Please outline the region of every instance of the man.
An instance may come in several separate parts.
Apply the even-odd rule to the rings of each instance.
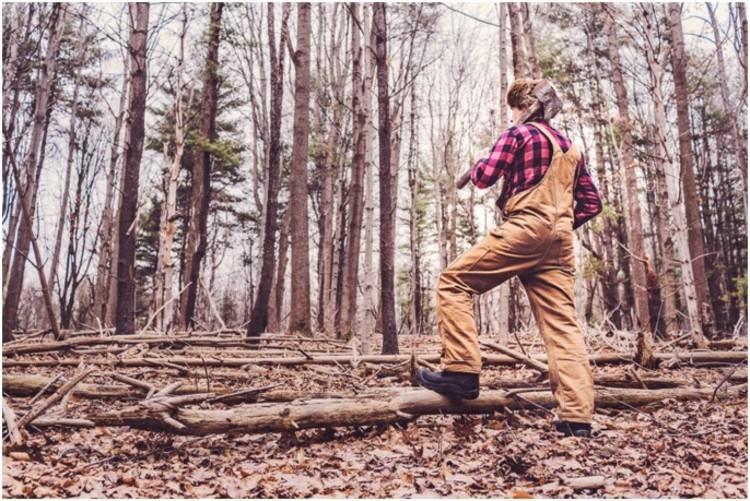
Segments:
[[[474,399],[478,397],[481,360],[472,307],[472,295],[485,293],[514,276],[518,276],[525,289],[547,352],[550,384],[559,407],[557,429],[568,436],[590,436],[590,425],[593,412],[593,380],[581,331],[576,319],[574,301],[574,279],[573,230],[602,211],[601,200],[586,168],[583,155],[570,140],[542,119],[542,109],[523,124],[518,122],[536,102],[532,91],[542,80],[521,79],[512,83],[506,97],[515,125],[503,133],[492,149],[489,158],[479,160],[472,169],[471,180],[478,188],[487,188],[501,178],[505,179],[503,190],[497,204],[504,214],[504,222],[451,263],[440,275],[436,296],[438,327],[442,338],[441,373],[422,369],[417,376],[422,386],[452,398]]]

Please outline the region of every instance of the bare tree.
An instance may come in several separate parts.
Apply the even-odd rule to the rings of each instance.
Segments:
[[[97,272],[95,282],[94,314],[99,318],[102,324],[112,325],[116,303],[117,233],[115,229],[114,199],[118,165],[122,152],[122,146],[120,140],[125,119],[129,84],[129,56],[125,53],[123,75],[118,110],[115,115],[115,121],[110,153],[105,194],[99,228],[99,242]]]
[[[126,126],[127,146],[124,159],[123,182],[118,214],[117,294],[115,330],[116,334],[133,334],[135,330],[135,243],[140,165],[144,139],[144,122],[146,102],[147,64],[147,43],[149,12],[149,4],[144,2],[129,4],[132,23],[128,45],[130,56],[130,72],[128,108],[128,118]]]
[[[383,336],[383,354],[399,353],[396,327],[395,308],[394,269],[395,237],[395,212],[396,206],[391,186],[392,179],[391,168],[391,140],[388,79],[387,53],[387,24],[385,3],[379,2],[373,6],[373,29],[375,33],[378,94],[379,167],[380,193],[380,256],[382,328]]]
[[[295,86],[292,161],[292,168],[290,181],[291,241],[291,313],[289,331],[294,332],[309,333],[311,329],[310,318],[310,281],[309,248],[307,170],[309,128],[310,72],[311,7],[308,2],[297,4],[297,46],[293,48],[288,38],[288,45],[295,68]]]
[[[54,290],[67,211],[72,167],[77,145],[77,136],[80,88],[83,83],[83,71],[78,71],[75,77],[70,112],[70,121],[68,129],[68,147],[65,179],[63,183],[62,195],[58,217],[56,235],[49,273],[47,281],[50,289]],[[76,48],[77,54],[77,66],[82,68],[91,36],[81,36]],[[84,19],[86,11],[84,3],[84,10],[80,13],[81,17],[78,26],[78,32],[83,35]]]
[[[188,29],[188,17],[187,4],[182,4],[181,11],[182,20],[178,48],[177,65],[175,69],[175,96],[173,109],[174,119],[174,154],[170,161],[166,140],[163,145],[164,167],[164,187],[166,195],[162,205],[160,235],[154,291],[154,311],[159,313],[156,320],[160,329],[169,329],[173,321],[173,308],[172,293],[174,270],[174,261],[172,255],[172,248],[177,227],[177,187],[185,146],[185,134],[186,130],[185,119],[184,86],[184,63],[185,41]],[[193,97],[192,87],[188,94],[187,109],[191,108]]]
[[[211,187],[210,183],[211,163],[210,143],[215,140],[219,77],[218,72],[219,56],[218,52],[220,39],[222,12],[225,4],[219,2],[211,5],[208,40],[208,48],[205,65],[201,101],[201,119],[200,132],[202,144],[193,167],[191,185],[191,207],[187,235],[187,242],[184,272],[185,290],[181,293],[180,304],[180,326],[185,329],[192,325],[199,282],[201,263],[206,251],[207,222],[209,205],[211,198]]]
[[[619,114],[618,126],[620,131],[621,141],[619,147],[619,154],[625,178],[625,185],[628,203],[628,216],[627,220],[628,240],[631,254],[630,263],[630,269],[634,287],[637,324],[643,335],[644,344],[647,349],[651,347],[650,314],[648,304],[644,258],[642,221],[636,181],[636,164],[633,153],[632,124],[630,119],[628,98],[623,78],[619,52],[619,44],[616,27],[611,15],[607,15],[607,31],[611,66],[612,80],[616,95]]]
[[[530,11],[530,5],[527,1],[521,4],[523,23],[523,31],[527,60],[530,70],[531,76],[536,79],[542,78],[542,73],[537,54],[535,36]]]
[[[357,279],[358,275],[363,213],[363,183],[365,167],[365,155],[367,131],[367,116],[364,104],[363,51],[361,42],[362,32],[362,22],[360,14],[360,4],[351,3],[349,7],[351,22],[352,80],[352,110],[354,118],[352,134],[354,143],[352,163],[351,185],[348,196],[349,217],[348,224],[346,254],[343,264],[339,333],[344,336],[351,334],[356,316],[357,307]]]
[[[737,116],[735,112],[739,103],[733,104],[730,99],[727,77],[722,45],[722,40],[719,29],[715,11],[711,4],[707,2],[706,4],[713,32],[714,39],[716,46],[716,54],[720,93],[725,113],[725,118],[729,123],[731,138],[730,144],[736,158],[737,164],[742,176],[743,184],[743,201],[745,212],[747,212],[747,191],[748,187],[747,178],[747,143],[740,134],[737,122]],[[743,17],[743,23],[748,21]]]
[[[265,209],[263,216],[263,251],[261,269],[258,285],[258,289],[247,330],[248,337],[258,337],[265,330],[268,320],[268,308],[273,278],[277,224],[278,198],[280,179],[281,144],[280,140],[281,112],[283,92],[284,49],[288,35],[287,25],[290,9],[289,4],[284,4],[282,16],[280,39],[277,46],[274,25],[274,5],[269,2],[267,20],[268,26],[270,79],[269,83],[271,93],[267,183]]]
[[[525,51],[523,45],[522,23],[519,4],[514,2],[507,3],[510,26],[511,30],[510,35],[512,55],[513,72],[515,79],[524,78],[527,74],[525,67],[527,61]]]
[[[670,181],[667,176],[672,170],[671,160],[667,147],[666,126],[666,114],[662,89],[664,70],[669,54],[668,50],[663,50],[662,45],[657,38],[656,22],[658,21],[657,5],[641,4],[643,19],[645,24],[644,33],[646,40],[644,48],[650,75],[653,124],[651,135],[654,139],[654,174],[657,196],[663,200],[670,200],[667,185]],[[656,203],[654,209],[654,217],[657,229],[656,239],[659,246],[659,255],[657,259],[664,324],[667,337],[672,337],[676,331],[676,279],[672,265],[674,252],[673,232],[669,231],[669,215],[664,204]],[[652,326],[657,322],[652,317]]]
[[[686,72],[686,62],[681,20],[681,4],[668,4],[672,39],[671,50],[671,58],[673,74],[679,138],[680,166],[682,181],[682,187],[686,210],[689,245],[697,298],[701,312],[704,335],[710,335],[713,328],[713,315],[712,306],[708,296],[708,288],[704,262],[705,254],[703,230],[700,215],[699,203],[695,179],[691,141]]]
[[[7,289],[4,296],[3,313],[3,340],[10,340],[16,327],[18,307],[23,285],[25,264],[32,238],[32,223],[35,211],[39,172],[43,166],[38,157],[43,156],[46,131],[49,121],[50,108],[49,104],[51,88],[55,79],[58,56],[67,9],[67,5],[55,4],[52,8],[49,20],[48,45],[44,61],[40,68],[40,73],[36,85],[34,101],[34,118],[27,152],[21,167],[26,180],[22,194],[17,203],[29,213],[20,223],[18,234],[14,243],[15,249],[7,280]],[[20,179],[17,183],[17,189],[21,190]]]

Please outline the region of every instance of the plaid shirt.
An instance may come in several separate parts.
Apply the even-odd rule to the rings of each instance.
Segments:
[[[545,136],[533,126],[522,124],[511,127],[503,133],[491,150],[489,158],[479,160],[472,169],[471,180],[478,188],[486,188],[492,185],[501,177],[506,178],[502,193],[496,202],[501,211],[510,197],[535,185],[542,179],[550,164],[553,150],[552,146]],[[582,154],[577,166],[574,190],[574,230],[602,211],[602,204],[597,190],[586,167],[584,156]],[[564,152],[571,146],[571,140],[542,120],[538,120],[554,135]]]

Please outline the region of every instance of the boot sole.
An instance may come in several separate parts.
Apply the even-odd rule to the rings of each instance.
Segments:
[[[421,374],[417,373],[417,379],[420,385],[426,388],[448,397],[466,400],[473,400],[478,398],[479,394],[479,390],[469,391],[463,389],[456,384],[448,383],[437,384],[427,381],[421,377]]]

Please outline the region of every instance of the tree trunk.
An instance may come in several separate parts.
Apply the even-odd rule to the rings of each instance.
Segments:
[[[645,46],[646,58],[650,69],[653,122],[652,134],[654,149],[654,173],[657,199],[654,204],[657,233],[655,237],[659,245],[659,256],[657,269],[660,279],[661,302],[666,335],[669,339],[674,336],[678,328],[676,314],[676,289],[677,279],[674,272],[674,246],[672,236],[676,233],[669,230],[669,217],[662,201],[670,199],[667,186],[670,181],[667,174],[672,172],[672,164],[667,145],[667,122],[662,91],[662,84],[664,73],[663,55],[667,55],[667,52],[659,53],[655,51],[657,46],[655,24],[659,17],[655,11],[653,16],[648,9],[657,8],[656,4],[647,6],[643,3],[642,7],[646,25],[645,35],[647,40]],[[690,317],[691,323],[695,318]]]
[[[512,54],[512,59],[514,79],[519,79],[528,76],[525,69],[526,57],[523,45],[522,23],[518,4],[514,2],[507,3],[510,26],[511,30],[510,35]]]
[[[118,113],[115,118],[114,130],[110,154],[106,188],[98,237],[100,242],[94,292],[95,296],[94,302],[95,314],[100,320],[103,325],[110,325],[113,323],[107,320],[112,316],[109,307],[111,284],[116,277],[116,257],[114,257],[116,250],[116,235],[113,231],[114,210],[113,201],[117,176],[117,166],[120,155],[120,140],[123,122],[125,118],[129,83],[129,57],[125,56],[124,61],[124,66]]]
[[[375,221],[374,188],[374,167],[373,155],[375,128],[372,122],[372,118],[370,114],[368,121],[367,141],[364,184],[365,188],[364,207],[364,242],[363,283],[363,294],[362,317],[358,332],[361,344],[365,345],[371,334],[375,331],[378,318],[378,305],[379,301],[377,287],[377,274],[374,269]]]
[[[587,53],[587,65],[589,69],[589,78],[593,80],[595,91],[592,105],[596,169],[602,202],[606,206],[611,204],[610,183],[606,170],[607,160],[604,147],[606,139],[603,133],[604,124],[609,122],[608,114],[602,103],[604,99],[602,92],[600,78],[602,72],[599,59],[594,52],[592,36],[597,27],[594,22],[597,10],[590,10],[586,25]],[[603,269],[600,274],[602,288],[603,314],[610,319],[615,328],[621,328],[621,312],[617,281],[617,255],[614,245],[617,237],[615,228],[609,215],[605,213],[601,217],[603,229],[598,237]]]
[[[717,67],[720,86],[720,92],[725,114],[725,120],[729,122],[731,138],[730,143],[737,162],[738,167],[742,176],[743,184],[743,201],[745,213],[747,213],[747,192],[748,188],[747,177],[747,167],[748,163],[747,154],[747,142],[740,136],[737,120],[737,115],[736,110],[742,106],[742,102],[734,104],[730,101],[724,57],[721,37],[718,26],[714,9],[710,3],[706,3],[713,32],[716,49]],[[742,22],[746,23],[748,21],[743,17]]]
[[[268,3],[268,28],[271,101],[270,120],[270,133],[266,198],[263,225],[263,254],[257,294],[252,310],[247,332],[247,337],[259,337],[266,327],[268,320],[268,308],[273,278],[278,205],[278,194],[280,185],[281,157],[281,149],[280,136],[283,89],[284,51],[288,34],[287,22],[290,10],[289,4],[284,4],[282,18],[278,57],[274,31],[274,3]]]
[[[506,103],[506,95],[508,88],[507,73],[508,69],[507,46],[508,37],[507,22],[508,13],[506,3],[500,3],[498,7],[499,11],[499,27],[498,31],[499,37],[499,85],[500,95],[498,132],[504,131],[509,124],[508,115],[508,107]],[[506,281],[497,288],[497,307],[493,318],[497,317],[497,332],[502,342],[507,342],[509,333],[510,282]],[[500,225],[502,221],[502,213],[495,208],[493,204],[496,225]],[[496,189],[496,195],[500,193],[502,189],[499,185]]]
[[[310,55],[311,7],[309,3],[299,3],[297,7],[297,43],[296,50],[292,58],[295,68],[295,83],[292,162],[290,183],[291,249],[291,312],[289,332],[307,334],[311,332],[310,313],[310,282],[309,247],[307,170],[308,152],[310,87]]]
[[[364,53],[361,42],[361,27],[360,4],[352,3],[350,7],[351,19],[351,48],[353,56],[352,71],[352,96],[353,128],[352,133],[354,148],[352,160],[352,173],[349,194],[349,222],[347,236],[346,256],[343,265],[343,275],[339,329],[340,336],[350,336],[356,319],[360,246],[363,215],[363,182],[365,166],[365,155],[367,132],[367,116],[364,104],[365,95],[364,91],[363,62]]]
[[[321,236],[323,253],[321,257],[322,263],[322,275],[321,285],[323,297],[322,312],[323,319],[322,328],[326,335],[333,336],[335,329],[335,314],[337,291],[337,281],[334,276],[334,270],[338,270],[334,263],[334,255],[336,251],[336,245],[333,237],[336,224],[335,195],[336,190],[335,179],[338,165],[337,154],[340,137],[340,126],[343,118],[344,84],[345,80],[338,59],[341,44],[336,38],[336,30],[332,29],[330,35],[330,43],[332,55],[328,59],[328,73],[333,82],[331,86],[334,95],[333,114],[333,120],[328,135],[325,150],[325,174],[321,207],[323,222],[323,229]],[[335,27],[337,23],[337,4],[334,4],[333,18]],[[343,30],[338,30],[343,34]]]
[[[520,4],[522,11],[524,36],[525,48],[531,75],[535,79],[542,79],[542,71],[539,64],[536,48],[535,37],[533,29],[533,25],[531,20],[529,3],[525,2]]]
[[[410,188],[409,233],[409,241],[411,260],[410,278],[411,320],[412,334],[422,334],[422,286],[420,257],[422,240],[419,225],[420,216],[418,205],[420,182],[417,147],[417,107],[416,86],[412,86],[410,106],[410,126],[408,160],[408,183]]]
[[[396,327],[395,308],[394,266],[395,242],[395,202],[392,191],[391,154],[391,133],[388,80],[387,51],[387,34],[386,5],[380,1],[373,6],[373,28],[375,32],[378,93],[379,150],[380,226],[380,264],[381,286],[381,311],[383,327],[383,354],[395,354],[399,352]]]
[[[743,71],[743,91],[741,95],[745,96],[745,105],[747,105],[748,79],[748,19],[744,2],[737,2],[738,16],[740,19],[741,48],[740,53],[741,60],[740,61]]]
[[[700,218],[699,203],[695,179],[691,141],[686,68],[687,63],[684,51],[684,45],[681,21],[681,4],[671,2],[668,6],[672,36],[671,57],[675,89],[675,97],[677,110],[682,188],[686,210],[689,245],[697,298],[701,316],[704,336],[711,336],[713,329],[713,313],[711,304],[708,298],[708,288],[704,264],[705,252],[703,231]]]
[[[607,16],[607,24],[609,51],[612,68],[612,80],[617,98],[617,103],[620,117],[619,122],[621,141],[619,148],[623,172],[626,177],[625,184],[628,207],[628,242],[632,255],[630,261],[631,276],[633,281],[635,300],[635,305],[638,327],[644,334],[644,344],[648,346],[652,345],[650,327],[650,315],[648,302],[646,276],[644,264],[643,235],[640,206],[636,181],[636,163],[633,155],[634,151],[631,130],[632,126],[630,118],[628,99],[624,83],[619,53],[619,44],[615,25],[610,16]]]
[[[289,209],[288,207],[282,218],[281,228],[279,232],[279,250],[276,271],[271,288],[273,295],[269,302],[267,331],[271,332],[281,332],[282,310],[283,310],[286,272],[289,246],[290,218]]]
[[[176,74],[174,113],[175,129],[174,156],[170,163],[167,151],[169,146],[164,142],[164,168],[165,198],[162,209],[162,224],[156,276],[155,299],[154,306],[155,312],[164,307],[157,318],[157,324],[161,330],[169,330],[174,320],[173,315],[172,289],[173,285],[174,265],[172,254],[172,248],[177,225],[177,186],[184,152],[185,134],[185,126],[183,96],[183,81],[184,47],[188,26],[187,5],[182,4],[182,29],[180,33],[178,59]],[[188,110],[192,103],[192,90],[188,99]]]
[[[72,166],[76,149],[76,133],[80,86],[82,85],[82,74],[80,71],[76,76],[74,84],[70,114],[70,122],[68,130],[68,148],[66,166],[66,172],[57,224],[56,236],[47,283],[50,291],[54,290],[57,269],[58,265],[67,210],[71,174]],[[90,39],[82,36],[77,47],[77,65],[82,67],[87,51],[87,45]],[[83,17],[79,23],[79,31],[83,34]]]
[[[123,183],[118,214],[117,300],[115,330],[115,334],[133,334],[135,330],[135,256],[139,174],[144,138],[144,120],[146,103],[147,61],[146,57],[149,13],[149,3],[141,2],[128,5],[132,22],[128,48],[130,55],[130,72],[127,130],[128,142],[124,160]]]
[[[368,425],[413,420],[420,415],[469,414],[481,414],[510,409],[539,408],[555,408],[556,401],[551,391],[531,391],[523,393],[523,398],[517,398],[512,391],[498,390],[485,391],[477,400],[453,400],[428,390],[420,389],[406,389],[395,393],[385,392],[381,395],[370,395],[361,397],[248,406],[239,406],[225,410],[185,408],[177,408],[172,419],[181,425],[180,433],[198,435],[233,432],[233,433],[293,432],[301,429],[331,427]],[[658,403],[666,399],[682,401],[712,398],[714,389],[673,388],[658,390],[644,390],[603,388],[597,390],[596,407],[630,408]],[[96,426],[119,426],[125,425],[152,430],[175,430],[164,422],[162,406],[151,408],[139,404],[113,412],[87,416]],[[726,388],[717,395],[721,398],[739,398],[748,390],[746,384]],[[214,395],[208,394],[206,399]]]
[[[201,105],[201,116],[200,137],[205,143],[196,156],[193,166],[191,185],[191,208],[188,229],[186,237],[187,241],[184,274],[184,281],[187,285],[180,298],[180,325],[183,330],[193,326],[201,263],[206,252],[207,226],[208,213],[211,196],[210,176],[211,170],[211,154],[208,145],[216,139],[216,120],[219,78],[218,73],[219,57],[218,52],[220,40],[221,22],[224,3],[212,3],[211,8],[208,41],[208,50],[205,64]]]
[[[15,243],[16,250],[13,256],[7,281],[8,284],[3,306],[3,341],[12,340],[12,334],[16,327],[19,303],[23,286],[25,266],[32,238],[32,225],[35,209],[38,185],[37,181],[42,165],[38,160],[42,146],[51,110],[49,104],[52,85],[55,79],[59,48],[62,37],[67,7],[61,4],[54,4],[49,21],[48,45],[44,63],[41,67],[35,91],[34,119],[29,140],[28,150],[22,166],[26,181],[23,193],[19,193],[18,200],[21,207],[26,207],[29,213],[27,218],[20,218],[18,234]],[[21,188],[17,183],[19,192]]]

